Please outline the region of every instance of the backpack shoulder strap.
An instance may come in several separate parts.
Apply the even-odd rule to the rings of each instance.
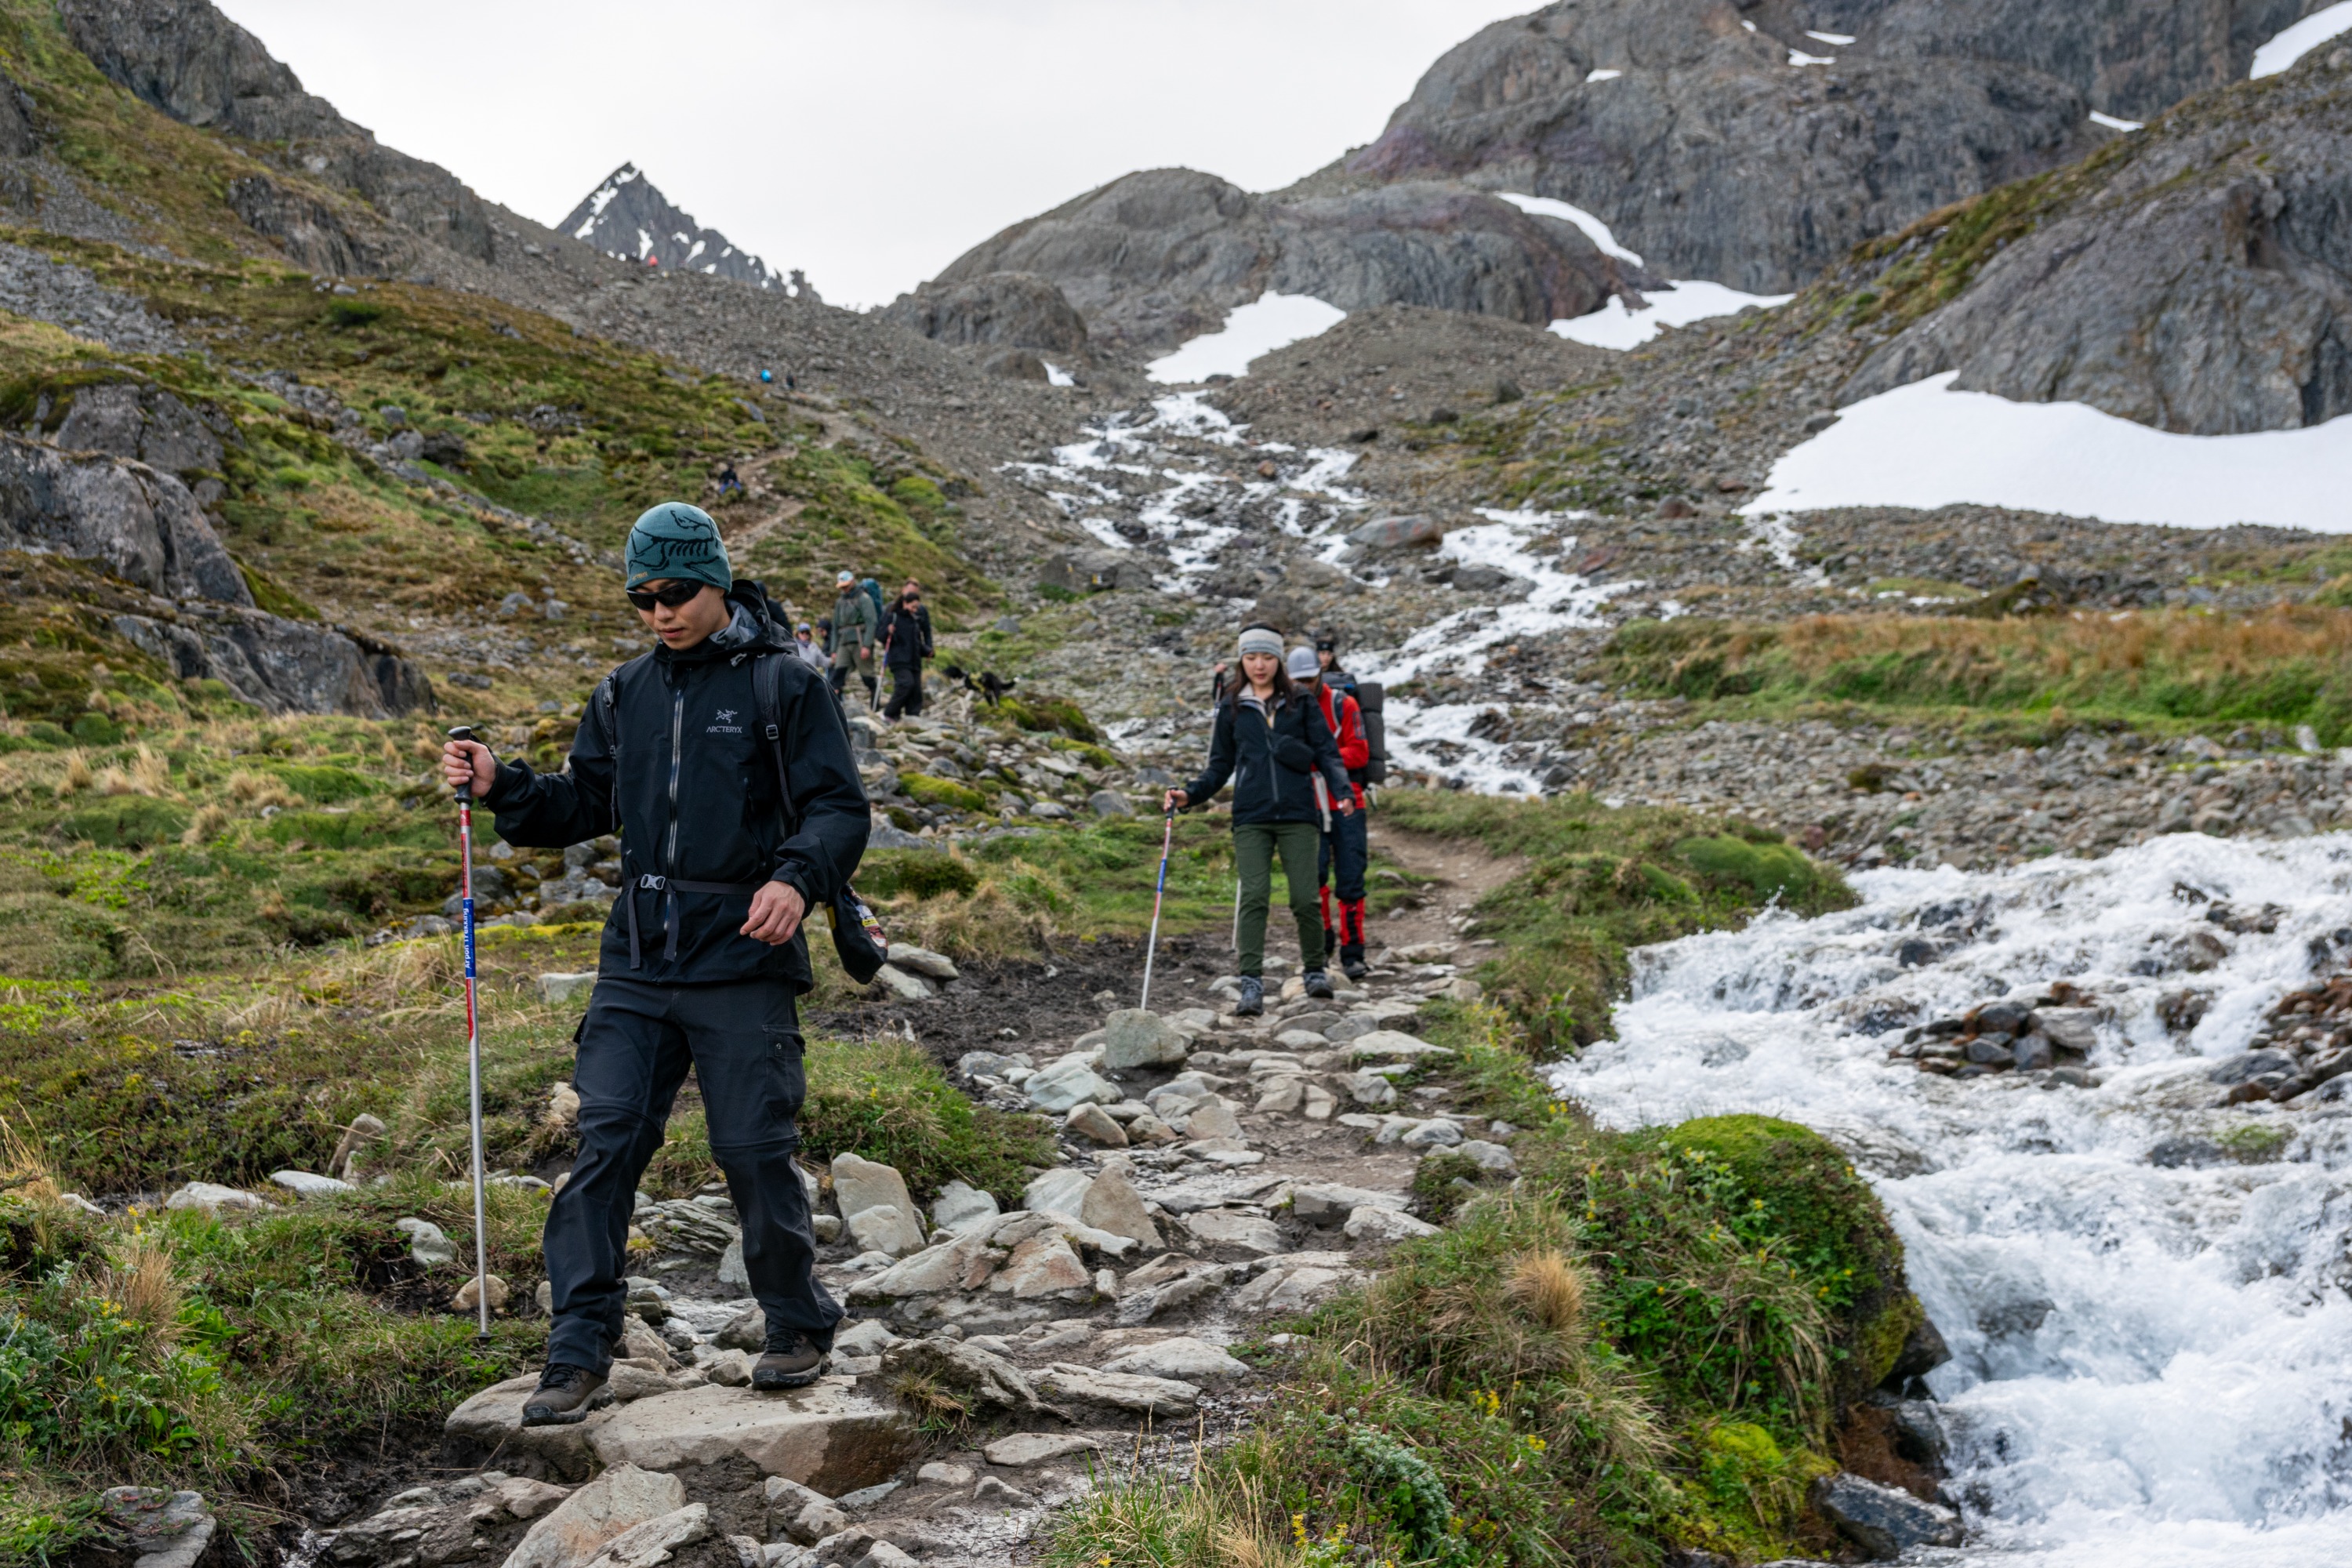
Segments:
[[[787,656],[773,650],[763,650],[752,659],[755,698],[762,735],[767,742],[777,775],[780,795],[789,814],[790,796],[782,737],[783,660]]]
[[[592,697],[591,707],[595,715],[609,755],[618,757],[619,742],[616,710],[618,668],[610,672],[600,681]]]

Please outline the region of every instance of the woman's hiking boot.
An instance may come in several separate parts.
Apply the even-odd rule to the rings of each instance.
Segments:
[[[752,1368],[751,1385],[755,1390],[773,1391],[804,1386],[816,1381],[822,1373],[828,1355],[795,1331],[768,1336],[765,1350]]]
[[[1320,999],[1330,999],[1334,994],[1334,988],[1328,973],[1324,969],[1318,968],[1307,972],[1304,976],[1304,988],[1306,996]]]
[[[1234,1010],[1237,1016],[1255,1016],[1264,1014],[1264,991],[1262,980],[1256,976],[1243,976],[1240,980],[1240,988]]]
[[[551,1363],[545,1370],[537,1387],[524,1403],[521,1424],[524,1427],[573,1424],[582,1421],[591,1410],[613,1403],[614,1394],[605,1376],[567,1363]]]

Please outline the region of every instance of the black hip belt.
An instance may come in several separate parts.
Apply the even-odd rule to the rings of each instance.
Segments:
[[[635,894],[639,891],[747,896],[755,894],[765,882],[735,883],[693,880],[641,873],[625,891],[630,947],[630,967],[634,970],[642,967],[638,919]],[[674,962],[677,956],[678,930],[677,904],[675,896],[665,897],[665,962]]]

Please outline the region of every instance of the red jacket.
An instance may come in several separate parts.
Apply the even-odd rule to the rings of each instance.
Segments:
[[[1355,699],[1330,686],[1318,682],[1318,688],[1327,725],[1337,741],[1342,764],[1353,778],[1368,766],[1370,753],[1369,741],[1361,722],[1360,707]],[[1361,809],[1364,804],[1361,784],[1350,782],[1356,807]]]

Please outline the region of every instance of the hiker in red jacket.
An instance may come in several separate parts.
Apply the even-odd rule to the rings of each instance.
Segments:
[[[1354,811],[1333,815],[1319,844],[1318,873],[1327,963],[1336,963],[1349,978],[1360,979],[1366,973],[1363,925],[1368,863],[1368,834],[1361,779],[1370,759],[1370,746],[1357,700],[1328,679],[1313,649],[1292,649],[1289,668],[1293,680],[1316,696],[1349,776]]]

